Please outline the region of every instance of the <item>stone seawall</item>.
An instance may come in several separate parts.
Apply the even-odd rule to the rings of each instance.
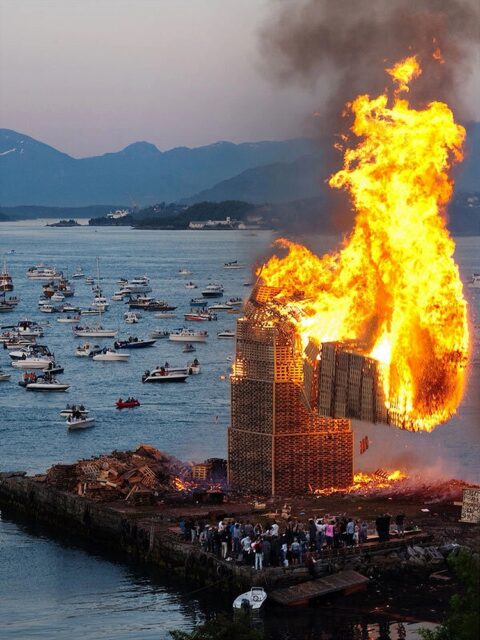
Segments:
[[[211,585],[235,595],[255,585],[263,586],[267,590],[298,584],[311,578],[305,566],[273,567],[257,572],[252,567],[225,560],[204,551],[198,546],[185,542],[169,528],[179,520],[178,514],[163,507],[155,508],[129,507],[121,503],[96,503],[82,496],[60,491],[50,485],[22,474],[0,473],[0,507],[46,526],[68,538],[88,542],[110,551],[128,555],[132,559],[159,567],[193,583],[206,586]],[[361,549],[350,548],[340,554],[316,561],[316,575],[320,577],[348,568],[364,571],[387,569],[392,565],[387,558],[406,551],[408,545],[423,545],[432,538],[424,533],[417,533],[405,539],[378,544],[367,544]],[[224,505],[223,513],[228,513],[229,505]]]

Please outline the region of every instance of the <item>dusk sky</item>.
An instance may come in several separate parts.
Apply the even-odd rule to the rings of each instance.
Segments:
[[[288,138],[305,133],[308,115],[317,109],[322,82],[316,96],[305,88],[281,86],[270,78],[259,50],[261,30],[270,14],[281,1],[253,0],[0,0],[0,124],[39,139],[77,157],[115,151],[137,140],[148,140],[163,149],[181,145],[196,146],[220,140],[245,141]],[[475,119],[480,119],[478,92],[480,81],[478,74],[466,89]]]

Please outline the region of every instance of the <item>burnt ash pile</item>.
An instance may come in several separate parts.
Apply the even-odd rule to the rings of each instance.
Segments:
[[[135,504],[142,503],[150,503],[169,498],[173,499],[183,491],[180,487],[187,486],[187,482],[180,479],[191,477],[191,466],[149,445],[141,444],[133,451],[114,451],[108,454],[78,461],[72,464],[61,464],[53,465],[42,479],[59,490],[87,497],[96,502],[110,502],[118,500],[126,500]]]

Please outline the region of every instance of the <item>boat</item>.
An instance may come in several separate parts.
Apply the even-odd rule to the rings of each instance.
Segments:
[[[230,297],[226,302],[226,304],[233,306],[241,306],[243,303],[243,299],[240,297]]]
[[[53,375],[61,374],[64,373],[64,367],[55,362],[51,362],[48,366],[41,370],[45,373],[49,373]]]
[[[237,336],[236,335],[235,331],[229,330],[223,330],[225,331],[218,332],[217,335],[218,338],[234,338]]]
[[[159,311],[161,312],[156,312],[154,315],[155,318],[161,319],[165,319],[176,318],[176,314],[172,312],[168,311]]]
[[[0,300],[0,313],[5,313],[12,312],[14,309],[14,307],[6,302]]]
[[[252,286],[252,283],[247,281],[245,281],[244,283],[243,281],[243,286],[247,287]]]
[[[190,281],[184,284],[184,287],[188,289],[193,289],[197,288],[197,285]]]
[[[35,377],[33,382],[30,382],[25,385],[25,388],[30,391],[42,391],[55,392],[66,391],[70,386],[69,384],[63,383],[58,382],[55,377],[45,374],[41,376]]]
[[[80,320],[80,315],[74,316],[67,315],[66,317],[61,317],[57,318],[57,322],[60,323],[78,323]]]
[[[197,331],[190,329],[184,327],[170,332],[169,339],[171,341],[190,342],[188,343],[199,342],[206,342],[208,336],[208,332],[204,331]]]
[[[0,370],[0,382],[3,381],[7,381],[10,379],[11,375],[11,374],[6,373]]]
[[[75,356],[80,357],[92,357],[102,351],[101,347],[98,345],[93,345],[86,343],[76,349]]]
[[[67,426],[70,431],[77,430],[85,429],[94,426],[96,420],[92,417],[80,416],[77,417],[73,415],[67,418],[66,423]]]
[[[56,291],[50,298],[51,301],[56,302],[62,302],[65,298],[64,294],[59,291]]]
[[[101,295],[97,295],[94,299],[91,305],[92,308],[101,310],[102,312],[108,310],[109,306],[109,303],[105,297]]]
[[[191,275],[192,273],[191,271],[185,268],[181,268],[183,269],[179,269],[177,273],[179,274],[177,275]]]
[[[140,402],[137,399],[133,398],[128,398],[127,400],[123,400],[120,398],[121,399],[117,400],[115,404],[118,409],[131,408],[137,407],[140,406]]]
[[[50,357],[51,359],[55,358],[46,345],[41,345],[34,343],[30,343],[25,346],[19,349],[14,350],[9,352],[9,355],[12,360],[18,360],[23,359],[29,356],[41,356]]]
[[[119,340],[114,342],[115,349],[134,349],[152,347],[156,343],[156,339],[139,339],[135,337],[130,336],[127,340]]]
[[[241,594],[233,601],[233,608],[237,610],[245,609],[246,610],[259,610],[264,604],[267,599],[267,594],[263,587],[252,586],[250,591]]]
[[[151,372],[147,370],[142,377],[142,383],[165,383],[184,382],[188,377],[188,373],[185,368],[181,371],[170,371],[164,367],[161,367],[156,369]]]
[[[135,298],[129,298],[128,304],[130,309],[142,309],[146,311],[174,311],[177,307],[171,305],[167,302],[163,300],[158,300],[151,298],[143,296],[138,296]]]
[[[480,288],[480,274],[474,273],[471,278],[469,282],[468,281],[468,286],[471,288]]]
[[[203,297],[205,298],[222,297],[224,293],[224,289],[223,286],[217,283],[210,283],[201,292]]]
[[[18,336],[27,337],[43,337],[43,327],[34,321],[31,321],[26,319],[19,321],[16,325],[10,326],[3,326],[2,329],[12,329],[12,333]]]
[[[122,301],[127,294],[120,291],[118,291],[113,294],[111,298],[112,301]]]
[[[31,279],[40,280],[58,280],[63,277],[62,273],[56,270],[55,268],[41,264],[29,268],[26,273],[27,277]]]
[[[116,285],[117,284],[124,286],[124,285],[128,284],[128,279],[124,278],[120,278],[116,281]]]
[[[110,362],[115,361],[124,362],[128,362],[130,356],[129,354],[119,353],[113,349],[108,348],[104,348],[101,352],[93,356],[93,361]]]
[[[171,332],[159,329],[154,329],[150,334],[151,338],[160,339],[165,339],[169,337],[170,333]]]
[[[65,417],[67,417],[75,413],[79,414],[82,416],[87,416],[89,413],[89,411],[85,409],[84,405],[73,405],[67,404],[65,409],[64,409],[59,412],[60,416]]]
[[[73,272],[72,278],[78,279],[86,277],[85,276],[82,267],[78,267],[74,273]]]
[[[134,293],[148,293],[152,291],[149,278],[146,276],[133,279],[129,282],[122,283],[122,288],[120,292],[126,295]]]
[[[224,269],[243,269],[244,267],[244,265],[239,263],[236,259],[235,261],[232,261],[224,263]]]
[[[52,305],[48,303],[45,303],[39,307],[39,311],[43,313],[56,313],[60,312],[60,308]]]
[[[85,283],[89,285],[95,284],[94,283],[94,278],[92,276],[89,276],[85,277]]]
[[[75,336],[80,337],[101,337],[99,338],[115,337],[119,333],[115,330],[105,328],[99,324],[94,326],[77,326],[73,328],[73,332]]]
[[[210,305],[208,308],[209,311],[229,311],[233,309],[233,305],[226,303],[215,303],[217,304]]]
[[[53,358],[48,356],[34,355],[26,356],[19,359],[15,359],[11,361],[11,366],[18,369],[22,369],[26,370],[31,369],[40,369],[45,370],[49,364],[53,362]]]
[[[190,307],[192,308],[199,307],[204,308],[208,305],[208,301],[203,298],[192,298],[190,301]]]
[[[207,311],[200,311],[197,313],[192,312],[184,314],[184,319],[187,321],[216,321],[217,317],[215,313],[211,313]]]
[[[135,324],[139,322],[140,318],[135,312],[126,312],[124,315],[124,319],[126,323],[131,324]]]
[[[62,278],[59,282],[57,286],[57,294],[61,294],[65,297],[73,297],[75,290],[74,286],[65,278]]]
[[[0,275],[0,292],[8,292],[13,291],[14,287],[12,278],[7,269],[6,259],[4,259],[3,269]]]
[[[65,304],[60,307],[60,311],[63,313],[79,313],[80,315],[80,308],[69,304]]]
[[[194,346],[192,344],[188,343],[187,343],[182,350],[182,352],[187,353],[195,352],[196,350]]]
[[[7,299],[4,294],[3,297],[3,302],[13,307],[19,304],[20,300],[21,299],[16,296],[9,296]]]
[[[102,309],[89,307],[85,309],[81,309],[81,314],[84,315],[101,315],[101,310]]]

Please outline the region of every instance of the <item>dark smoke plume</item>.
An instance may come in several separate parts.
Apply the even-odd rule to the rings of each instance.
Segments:
[[[262,41],[269,65],[280,79],[286,81],[297,80],[315,84],[325,82],[329,85],[327,109],[334,118],[341,113],[345,103],[359,94],[376,94],[383,91],[388,82],[384,69],[408,55],[418,54],[424,72],[414,83],[410,96],[417,105],[433,100],[445,100],[455,108],[460,108],[461,94],[457,87],[469,72],[469,58],[473,48],[480,43],[480,2],[476,0],[303,0],[293,0],[282,4],[282,10],[265,29]],[[440,51],[443,63],[433,57],[436,50]]]
[[[391,83],[384,70],[408,55],[418,54],[424,73],[412,83],[409,99],[416,107],[434,100],[444,100],[453,108],[457,118],[465,120],[469,118],[468,110],[462,101],[461,84],[469,74],[473,51],[480,42],[480,0],[287,0],[273,3],[269,21],[261,36],[261,44],[268,73],[285,83],[295,82],[309,86],[321,94],[323,104],[313,105],[312,112],[317,109],[314,120],[316,133],[322,143],[322,150],[327,153],[324,179],[339,167],[341,161],[340,154],[331,151],[336,135],[346,132],[349,123],[341,118],[346,103],[360,94],[378,95]],[[343,206],[335,195],[337,213]]]

